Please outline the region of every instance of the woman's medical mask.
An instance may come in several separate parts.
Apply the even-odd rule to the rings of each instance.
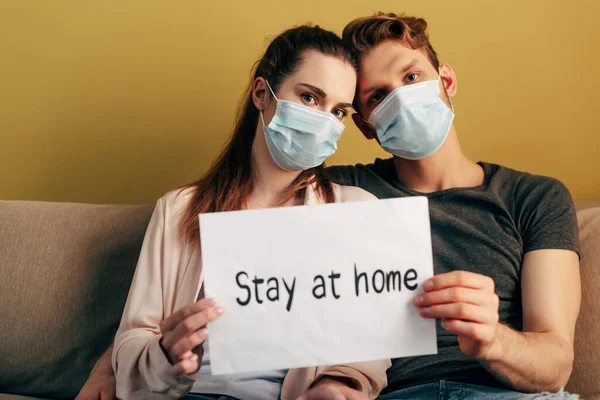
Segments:
[[[419,160],[434,154],[443,144],[449,132],[454,116],[453,111],[440,98],[440,80],[430,80],[400,87],[391,92],[373,111],[368,121],[375,127],[379,141],[383,149],[399,157],[411,160]]]
[[[306,170],[320,165],[337,150],[337,143],[345,127],[333,114],[321,111],[289,101],[277,99],[268,82],[266,84],[277,102],[276,111],[268,126],[265,125],[262,109],[260,113],[267,146],[274,161],[280,168],[290,171]]]

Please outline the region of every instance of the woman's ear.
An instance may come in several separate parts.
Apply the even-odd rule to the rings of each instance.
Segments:
[[[254,81],[252,91],[252,98],[254,104],[258,110],[264,110],[268,104],[268,99],[269,97],[267,92],[268,90],[265,79],[261,77],[257,77]]]
[[[371,140],[377,137],[375,129],[373,128],[371,124],[363,119],[358,113],[354,113],[353,115],[352,113],[352,118],[355,124],[367,139]]]

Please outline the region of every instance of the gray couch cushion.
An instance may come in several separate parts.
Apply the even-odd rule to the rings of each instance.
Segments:
[[[52,398],[75,396],[85,381],[94,363],[110,344],[118,325],[143,238],[153,207],[147,206],[86,205],[80,204],[7,201],[0,201],[0,392]]]
[[[578,211],[580,235],[582,295],[581,308],[576,328],[575,341],[575,355],[573,372],[567,388],[570,392],[579,394],[586,399],[600,399],[600,267],[600,207]]]
[[[51,399],[43,398],[33,397],[17,395],[9,394],[4,394],[0,393],[0,400],[49,400]]]

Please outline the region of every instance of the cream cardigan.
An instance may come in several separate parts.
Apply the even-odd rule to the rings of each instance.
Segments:
[[[176,398],[185,395],[193,386],[195,374],[189,375],[173,374],[171,365],[159,345],[161,336],[159,323],[181,308],[197,300],[203,281],[202,265],[199,246],[187,243],[180,234],[179,227],[183,212],[190,199],[193,189],[169,192],[158,201],[147,229],[136,269],[115,341],[112,361],[117,383],[117,396],[121,399]],[[315,380],[324,375],[346,377],[354,380],[369,398],[375,398],[387,384],[386,371],[392,363],[388,360],[321,367],[302,368],[290,370],[284,379],[281,400],[295,399],[306,391]],[[374,196],[359,188],[334,185],[336,202],[374,200]],[[310,187],[306,193],[305,204],[318,204],[323,202]]]

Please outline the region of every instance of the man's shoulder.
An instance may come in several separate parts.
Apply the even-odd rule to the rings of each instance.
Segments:
[[[346,184],[345,181],[352,180],[359,174],[371,170],[373,164],[366,164],[359,163],[352,165],[336,165],[327,167],[326,171],[329,177],[336,182],[342,185]]]
[[[526,193],[554,190],[562,191],[567,190],[565,185],[558,179],[550,176],[540,175],[511,168],[503,165],[481,162],[481,164],[489,175],[489,181],[493,186],[508,189],[516,196],[528,195]]]
[[[480,163],[489,174],[488,185],[488,190],[495,192],[499,195],[515,214],[542,214],[553,209],[567,209],[573,207],[573,203],[571,195],[567,187],[557,178],[521,171],[501,165],[494,164]]]
[[[334,182],[342,185],[361,186],[361,180],[369,179],[371,177],[379,177],[383,176],[385,172],[391,168],[393,169],[393,159],[383,159],[377,158],[371,163],[366,164],[360,163],[352,165],[337,165],[326,168],[327,173]]]

